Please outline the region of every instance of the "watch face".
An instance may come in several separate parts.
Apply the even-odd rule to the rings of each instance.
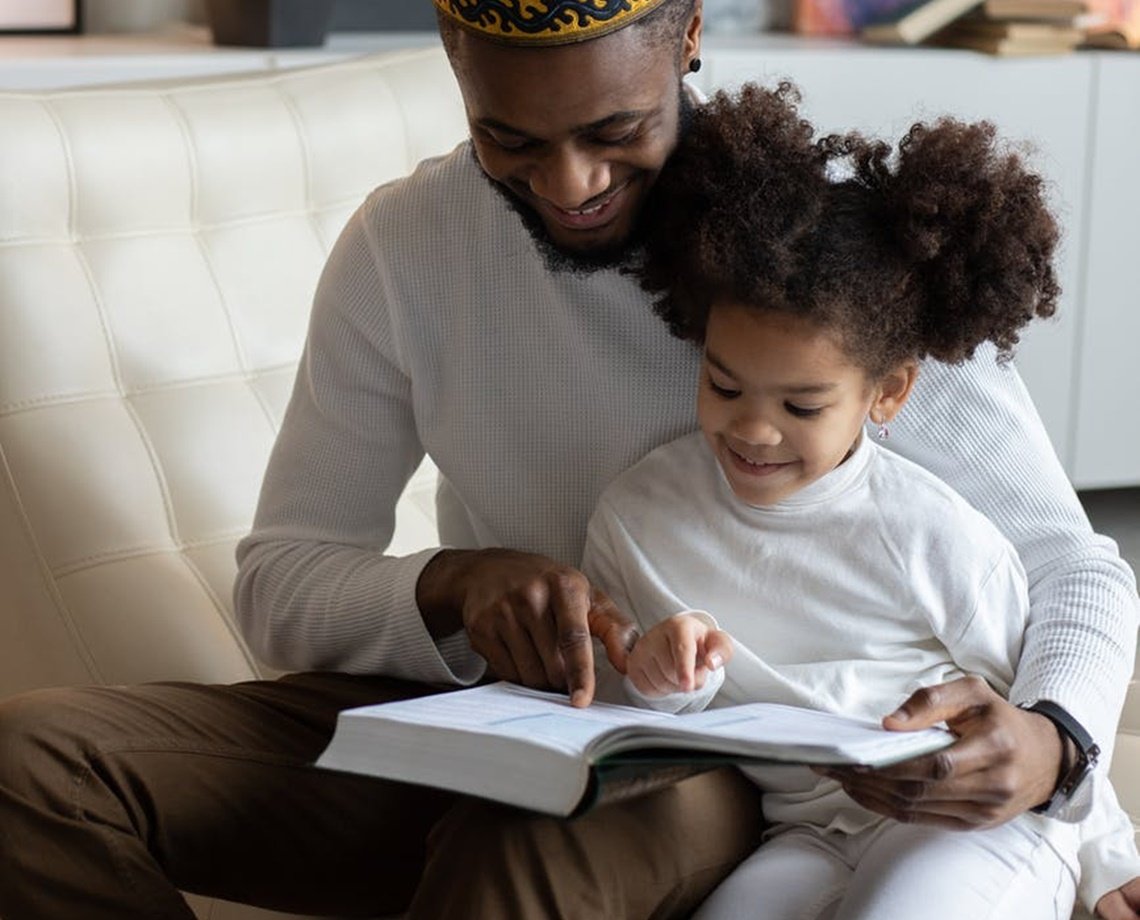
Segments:
[[[1078,761],[1061,781],[1055,795],[1071,798],[1077,789],[1092,771],[1092,767],[1083,753],[1078,753]]]

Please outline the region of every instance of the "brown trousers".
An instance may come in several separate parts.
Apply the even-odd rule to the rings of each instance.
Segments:
[[[717,770],[634,800],[604,806],[574,820],[553,819],[435,790],[317,770],[310,766],[326,744],[340,708],[430,693],[426,687],[389,680],[316,673],[228,686],[163,683],[129,688],[60,689],[29,693],[0,702],[0,916],[5,920],[163,920],[192,920],[181,890],[298,913],[369,917],[406,913],[411,920],[547,918],[660,918],[685,916],[758,843],[762,824],[758,792],[733,770]]]

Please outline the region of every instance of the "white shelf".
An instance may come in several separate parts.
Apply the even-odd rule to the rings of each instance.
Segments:
[[[1091,212],[1082,238],[1085,267],[1081,297],[1086,307],[1083,324],[1074,345],[1079,373],[1074,374],[1073,479],[1088,487],[1140,486],[1140,307],[1140,288],[1136,281],[1140,244],[1140,187],[1137,183],[1136,150],[1140,140],[1140,58],[1132,54],[1104,55],[1098,69],[1097,107],[1091,133],[1088,196]]]

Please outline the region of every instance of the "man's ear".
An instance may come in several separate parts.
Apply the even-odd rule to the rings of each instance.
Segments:
[[[876,395],[871,405],[869,415],[875,424],[882,424],[892,420],[901,409],[910,396],[918,374],[918,365],[916,361],[910,360],[901,364],[881,377],[876,385]]]
[[[682,44],[681,64],[682,68],[682,76],[690,72],[691,63],[700,58],[701,39],[703,24],[703,0],[696,0],[692,16],[686,28]]]

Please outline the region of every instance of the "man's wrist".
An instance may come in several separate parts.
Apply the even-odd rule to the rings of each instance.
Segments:
[[[437,641],[463,630],[462,605],[455,602],[455,590],[470,551],[443,549],[430,560],[421,572],[416,585],[416,603],[429,634]]]
[[[1100,750],[1084,727],[1066,710],[1057,703],[1047,700],[1039,700],[1024,704],[1019,707],[1042,716],[1052,723],[1058,735],[1061,746],[1061,757],[1055,784],[1050,796],[1031,810],[1036,813],[1054,816],[1068,805],[1096,765]]]

